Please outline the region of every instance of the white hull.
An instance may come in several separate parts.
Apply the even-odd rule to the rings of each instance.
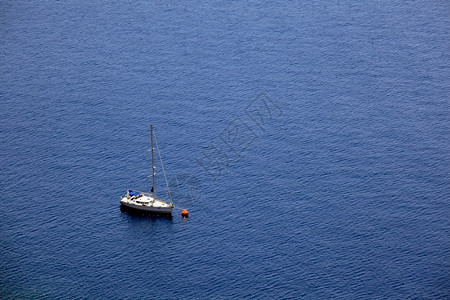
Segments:
[[[157,199],[153,201],[151,197],[141,196],[143,197],[135,198],[123,197],[120,202],[123,206],[137,210],[145,212],[163,214],[171,214],[173,210],[173,205],[169,204],[164,201]]]

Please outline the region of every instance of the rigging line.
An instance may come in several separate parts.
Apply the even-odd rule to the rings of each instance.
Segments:
[[[154,134],[154,137],[156,146],[158,153],[158,155],[160,159],[161,166],[165,180],[168,192],[168,193],[171,203],[173,203],[171,194],[169,186],[166,175],[163,164],[162,159],[161,157],[159,148],[156,137],[156,134]]]

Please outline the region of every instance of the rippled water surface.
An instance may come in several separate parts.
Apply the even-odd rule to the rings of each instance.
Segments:
[[[0,299],[107,299],[246,298],[421,298],[442,299],[450,296],[450,217],[449,100],[450,91],[449,52],[450,7],[447,1],[355,1],[301,2],[211,1],[203,3],[160,1],[85,2],[45,1],[3,1],[0,5],[0,225]],[[157,139],[176,206],[189,209],[190,218],[183,220],[176,209],[171,219],[143,216],[120,210],[119,200],[127,188],[150,189],[146,176],[150,174],[149,123],[155,124]],[[163,175],[158,165],[158,195],[165,196]]]

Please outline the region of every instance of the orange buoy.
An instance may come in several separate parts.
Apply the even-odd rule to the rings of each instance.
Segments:
[[[188,213],[189,214],[187,210],[185,209],[183,209],[181,213],[182,217],[188,217]]]

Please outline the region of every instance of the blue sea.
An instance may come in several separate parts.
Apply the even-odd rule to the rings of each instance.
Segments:
[[[310,1],[16,1],[0,1],[0,299],[450,299],[450,3],[442,0]],[[175,207],[172,218],[148,216],[122,210],[118,202],[128,189],[151,190],[150,123],[153,127],[163,164],[157,158],[157,194],[169,200],[163,166]],[[190,211],[186,220],[179,214],[184,207]]]

